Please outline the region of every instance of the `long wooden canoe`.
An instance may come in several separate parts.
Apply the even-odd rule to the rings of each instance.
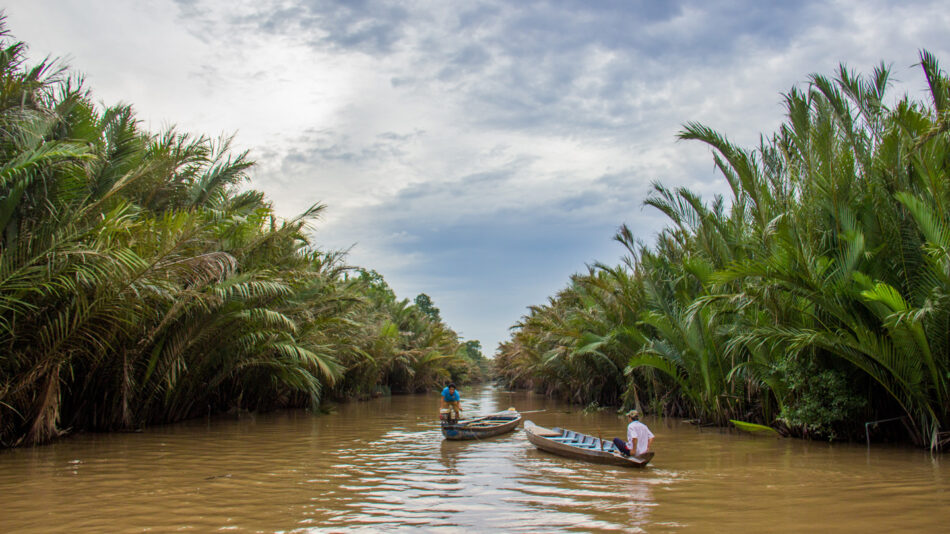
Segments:
[[[509,408],[508,410],[468,420],[449,421],[441,420],[441,429],[445,439],[454,440],[463,440],[482,439],[506,433],[515,429],[522,420],[522,416],[513,408]]]
[[[612,442],[607,442],[595,437],[569,430],[557,428],[550,429],[539,426],[530,421],[525,421],[524,429],[529,441],[540,449],[562,456],[591,462],[628,467],[645,467],[655,454],[651,451],[647,452],[640,456],[625,456],[620,453]]]

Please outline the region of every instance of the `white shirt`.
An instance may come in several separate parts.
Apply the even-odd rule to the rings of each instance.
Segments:
[[[627,445],[630,450],[633,451],[633,443],[634,437],[637,441],[636,446],[636,451],[632,453],[635,455],[640,455],[647,451],[649,440],[655,436],[646,425],[638,421],[633,421],[628,425],[627,432]]]

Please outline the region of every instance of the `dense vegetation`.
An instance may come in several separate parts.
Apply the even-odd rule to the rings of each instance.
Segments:
[[[509,384],[534,388],[581,403],[643,405],[653,410],[725,425],[730,418],[773,425],[790,434],[842,438],[863,434],[865,421],[902,418],[873,429],[877,438],[911,437],[916,443],[938,449],[950,441],[950,204],[950,83],[933,56],[923,51],[920,64],[929,89],[926,100],[885,98],[890,72],[883,65],[864,77],[841,67],[834,79],[813,74],[806,89],[792,89],[784,98],[787,114],[781,128],[750,151],[701,124],[687,124],[679,138],[702,141],[713,149],[715,164],[731,189],[731,198],[705,202],[691,191],[655,185],[647,203],[669,217],[669,224],[649,247],[622,226],[616,238],[630,253],[621,266],[594,265],[546,304],[530,309],[496,359],[497,370]]]
[[[478,380],[486,365],[477,342],[461,343],[425,294],[416,299],[425,306],[397,298],[378,273],[348,267],[340,253],[321,251],[308,238],[307,225],[321,213],[319,203],[293,220],[280,220],[261,192],[242,188],[252,163],[247,154],[229,151],[229,139],[212,140],[169,129],[157,134],[143,131],[129,106],[98,108],[77,78],[50,62],[26,66],[24,45],[0,32],[0,341],[0,446],[42,443],[67,431],[127,429],[234,409],[258,409],[314,405],[323,397],[369,396],[386,391],[421,391],[449,379]]]

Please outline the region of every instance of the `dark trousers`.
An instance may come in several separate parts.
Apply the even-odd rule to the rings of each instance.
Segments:
[[[632,453],[627,446],[626,442],[620,438],[613,438],[613,442],[616,447],[623,455],[628,456]]]

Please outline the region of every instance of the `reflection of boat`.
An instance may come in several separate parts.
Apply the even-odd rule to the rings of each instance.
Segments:
[[[447,440],[443,440],[440,444],[440,462],[446,469],[449,474],[457,474],[457,467],[459,458],[465,450],[462,447],[469,445],[465,443],[457,443]]]
[[[468,420],[453,420],[442,417],[441,422],[441,429],[445,438],[451,440],[462,440],[481,439],[506,433],[514,430],[521,421],[522,417],[513,407],[508,410]]]
[[[600,463],[628,467],[645,467],[655,454],[651,451],[647,452],[640,456],[624,456],[618,451],[613,443],[604,441],[588,435],[568,430],[557,428],[550,429],[539,426],[530,421],[525,421],[524,429],[529,441],[540,449],[566,457]]]

